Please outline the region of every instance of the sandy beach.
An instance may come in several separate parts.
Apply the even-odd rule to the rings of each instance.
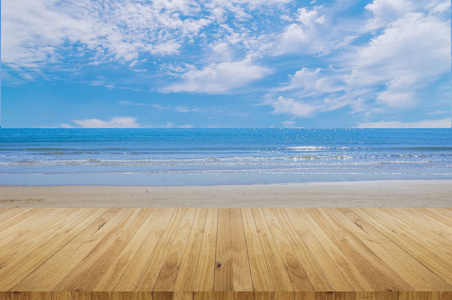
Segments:
[[[374,181],[352,182],[318,183],[282,185],[244,185],[159,187],[155,186],[0,186],[0,207],[452,207],[452,180],[406,180],[402,181]]]

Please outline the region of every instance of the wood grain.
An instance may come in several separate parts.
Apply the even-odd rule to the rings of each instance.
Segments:
[[[27,299],[65,300],[74,299],[112,299],[117,300],[178,299],[182,300],[225,299],[351,300],[370,299],[412,300],[452,300],[452,213],[450,209],[436,208],[317,208],[305,209],[287,208],[90,208],[0,209],[0,300]]]

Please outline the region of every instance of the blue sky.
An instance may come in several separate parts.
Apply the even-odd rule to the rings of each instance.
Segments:
[[[451,127],[451,26],[450,0],[301,1],[281,0],[151,0],[3,0],[1,13],[2,111],[2,127],[329,127]]]

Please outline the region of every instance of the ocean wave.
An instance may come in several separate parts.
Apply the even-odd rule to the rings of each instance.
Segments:
[[[142,171],[138,170],[128,171],[90,171],[70,172],[66,171],[62,172],[31,172],[26,174],[17,172],[0,172],[0,175],[7,176],[14,175],[18,176],[29,175],[35,176],[68,175],[157,175],[161,174],[174,175],[193,175],[202,174],[206,175],[215,174],[262,174],[303,175],[378,175],[392,175],[415,174],[409,169],[397,169],[397,171],[391,168],[386,168],[375,170],[370,170],[367,168],[355,168],[351,169],[335,168],[320,169],[316,168],[308,169],[295,169],[291,170],[274,168],[276,169],[223,169],[205,170],[201,169],[193,170],[164,170]],[[452,172],[422,172],[416,171],[416,174],[420,174],[442,176],[448,176],[452,175]]]
[[[92,158],[80,160],[29,160],[7,161],[0,162],[0,166],[154,166],[162,168],[166,166],[184,166],[188,167],[203,166],[220,166],[223,168],[232,168],[242,166],[251,166],[255,165],[264,166],[282,166],[286,168],[292,168],[298,166],[366,166],[395,165],[427,165],[440,164],[445,166],[452,165],[452,160],[448,159],[437,159],[430,157],[416,157],[416,159],[403,159],[403,157],[394,157],[390,159],[378,159],[374,156],[370,157],[356,157],[343,155],[323,156],[303,155],[305,156],[271,157],[240,157],[220,158],[212,157],[208,158],[180,159],[163,159],[141,160],[119,160],[97,159]]]
[[[326,149],[330,149],[330,147],[320,146],[293,146],[289,147],[283,148],[286,149],[297,151],[313,151]]]
[[[78,160],[29,160],[7,161],[0,162],[0,165],[72,165],[168,165],[213,164],[238,164],[275,163],[275,164],[300,162],[304,161],[325,160],[349,160],[355,158],[351,156],[339,155],[322,156],[308,155],[302,156],[289,156],[267,157],[244,157],[240,156],[234,157],[216,157],[200,158],[164,159],[123,160],[107,159],[93,159],[93,158]]]

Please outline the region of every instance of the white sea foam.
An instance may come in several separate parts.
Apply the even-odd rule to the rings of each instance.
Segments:
[[[294,146],[290,147],[286,147],[286,149],[288,149],[296,151],[314,151],[326,149],[329,149],[329,147],[319,146]]]

